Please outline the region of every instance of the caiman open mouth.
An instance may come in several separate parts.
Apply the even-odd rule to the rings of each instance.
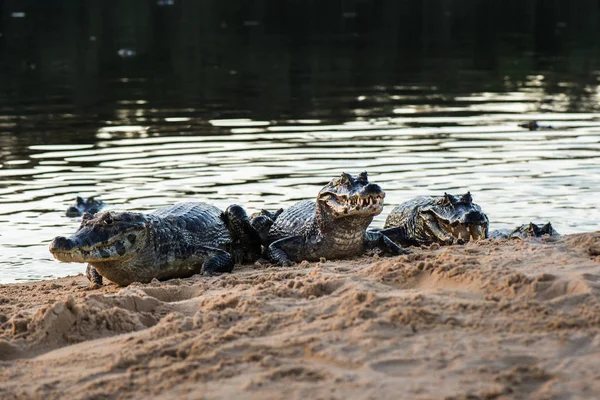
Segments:
[[[383,209],[383,201],[385,196],[382,194],[375,194],[362,196],[357,194],[352,196],[346,195],[341,195],[330,193],[325,194],[327,195],[319,197],[319,201],[326,203],[329,208],[332,209],[337,216],[358,215],[378,215]]]
[[[439,222],[443,230],[458,240],[469,241],[474,241],[486,238],[487,237],[488,225],[487,223],[477,224],[464,224],[457,221],[452,222],[445,220],[440,220]]]

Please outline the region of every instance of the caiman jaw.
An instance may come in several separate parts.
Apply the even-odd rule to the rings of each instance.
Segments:
[[[140,246],[144,239],[145,233],[133,229],[111,238],[106,242],[84,245],[78,245],[76,240],[58,236],[50,243],[49,250],[55,259],[64,262],[76,262],[85,263],[102,262],[120,260],[131,257],[139,250]]]
[[[345,195],[337,195],[329,193],[329,194],[318,199],[324,203],[326,203],[328,208],[332,210],[335,215],[339,217],[355,215],[378,215],[383,209],[384,194],[360,195],[356,194],[351,196]]]
[[[474,241],[486,238],[487,232],[487,224],[464,224],[459,222],[449,223],[447,221],[443,221],[442,224],[446,224],[449,228],[448,230],[452,235],[456,239],[466,241]]]

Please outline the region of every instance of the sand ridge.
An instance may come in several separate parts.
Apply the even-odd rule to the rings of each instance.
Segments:
[[[413,254],[389,258],[366,257],[350,260],[303,263],[287,268],[256,264],[237,268],[234,273],[209,278],[199,276],[120,288],[111,284],[90,291],[83,275],[33,283],[0,285],[0,398],[200,398],[405,398],[409,399],[526,398],[591,398],[600,391],[600,232],[564,236],[557,240],[484,240],[462,246],[412,248]]]

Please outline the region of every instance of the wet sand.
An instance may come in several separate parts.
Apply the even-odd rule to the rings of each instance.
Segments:
[[[600,394],[600,232],[569,235],[557,240],[485,240],[463,246],[414,248],[411,255],[390,258],[364,257],[352,260],[304,263],[288,268],[259,265],[237,267],[234,273],[215,277],[196,277],[119,288],[111,283],[92,290],[82,275],[32,283],[0,285],[0,398],[91,399],[133,398],[374,399],[544,399],[597,398]]]

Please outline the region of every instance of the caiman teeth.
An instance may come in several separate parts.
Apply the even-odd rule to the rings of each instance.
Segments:
[[[472,225],[468,228],[470,228],[470,232],[473,239],[470,240],[477,240],[484,239],[485,237],[485,233],[486,227],[482,225]]]
[[[348,196],[346,195],[342,195],[338,196],[338,203],[345,204],[344,208],[340,209],[345,214],[352,210],[358,211],[364,208],[369,209],[376,209],[380,208],[383,204],[383,197],[376,195],[371,195],[363,197],[359,195]]]

